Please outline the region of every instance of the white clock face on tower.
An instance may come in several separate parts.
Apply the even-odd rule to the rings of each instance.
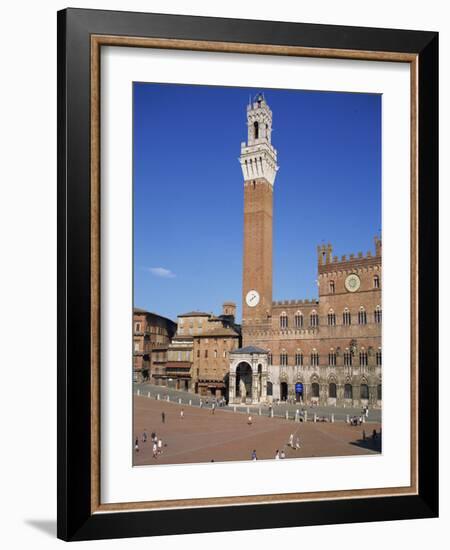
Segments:
[[[349,274],[345,280],[345,288],[350,292],[356,292],[360,287],[361,281],[360,283],[360,278],[355,274]]]
[[[246,298],[246,302],[247,306],[252,307],[253,307],[257,306],[260,300],[260,296],[258,292],[255,290],[251,290],[247,293]]]

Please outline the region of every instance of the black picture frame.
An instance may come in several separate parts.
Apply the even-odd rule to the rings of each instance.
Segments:
[[[77,9],[66,9],[58,13],[58,357],[58,515],[57,536],[66,541],[189,533],[392,520],[436,517],[438,513],[438,158],[438,33],[430,32],[184,16]],[[107,35],[291,46],[359,51],[403,52],[418,55],[418,317],[418,360],[420,365],[418,381],[418,491],[417,495],[245,505],[245,514],[242,506],[231,506],[92,513],[91,428],[91,275],[90,221],[91,211],[90,87],[91,35]]]

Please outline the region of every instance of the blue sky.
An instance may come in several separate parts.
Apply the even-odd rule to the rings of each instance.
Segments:
[[[250,96],[262,91],[273,113],[272,143],[278,152],[279,169],[274,187],[273,300],[311,298],[317,297],[317,244],[332,242],[334,255],[373,251],[373,237],[381,231],[381,95],[363,94],[133,83],[134,223],[134,305],[174,319],[180,313],[192,310],[220,312],[222,301],[233,300],[238,304],[238,319],[241,314],[243,214],[243,179],[239,163],[240,143],[246,139],[246,107]]]

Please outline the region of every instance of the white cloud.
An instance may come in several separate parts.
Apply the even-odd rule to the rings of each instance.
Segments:
[[[171,270],[161,267],[151,267],[147,269],[149,270],[148,271],[155,276],[163,278],[173,278],[176,276]]]

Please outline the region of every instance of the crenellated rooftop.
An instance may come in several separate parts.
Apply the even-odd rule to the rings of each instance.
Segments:
[[[325,244],[317,246],[318,260],[318,269],[319,273],[348,268],[349,267],[357,267],[360,265],[375,265],[381,263],[382,245],[382,240],[376,235],[374,239],[375,245],[375,254],[374,256],[370,250],[365,254],[360,250],[356,255],[352,253],[348,255],[343,255],[339,258],[338,256],[332,256],[333,248],[331,244],[323,245]]]

